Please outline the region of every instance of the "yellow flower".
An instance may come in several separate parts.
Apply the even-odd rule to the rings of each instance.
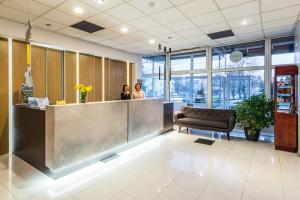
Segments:
[[[87,92],[90,92],[92,90],[92,86],[86,86],[86,88],[85,88]]]
[[[77,84],[75,87],[75,89],[79,90],[81,92],[90,92],[92,90],[92,86],[86,86],[83,84]]]

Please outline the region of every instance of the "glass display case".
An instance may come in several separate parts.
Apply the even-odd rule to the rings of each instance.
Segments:
[[[277,112],[295,113],[295,109],[294,90],[294,77],[290,75],[279,75],[277,76],[276,77],[276,84],[277,88],[276,99],[276,108]]]

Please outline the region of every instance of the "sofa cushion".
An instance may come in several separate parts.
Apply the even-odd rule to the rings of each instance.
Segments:
[[[226,122],[218,121],[204,120],[200,119],[188,118],[180,118],[182,119],[178,119],[178,122],[183,124],[187,124],[199,126],[211,127],[222,128],[227,128],[227,124]]]

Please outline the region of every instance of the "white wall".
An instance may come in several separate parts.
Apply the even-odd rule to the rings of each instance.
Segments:
[[[70,37],[60,34],[41,29],[37,28],[32,28],[32,42],[41,44],[55,48],[73,51],[77,51],[88,54],[114,59],[126,61],[133,63],[135,63],[136,67],[136,73],[139,79],[141,68],[141,55],[128,53],[123,51],[99,45],[98,44]],[[24,40],[25,36],[25,32],[27,28],[25,25],[0,18],[0,36],[13,38],[14,39]]]
[[[300,68],[300,22],[299,20],[296,26],[295,35],[295,50],[296,54],[295,58],[295,62],[298,66],[298,115],[300,114],[300,90],[300,74],[299,76]],[[298,156],[300,156],[300,149],[299,147],[300,143],[300,126],[298,126]],[[300,124],[300,116],[298,116],[298,120],[298,124]]]

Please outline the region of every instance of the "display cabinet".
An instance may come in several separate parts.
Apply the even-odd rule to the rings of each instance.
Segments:
[[[297,103],[296,94],[297,90],[296,85],[298,71],[298,67],[294,65],[286,65],[282,66],[275,66],[274,89],[274,94],[275,114],[274,112],[275,120],[275,148],[279,150],[289,151],[292,152],[296,152],[297,148]]]

